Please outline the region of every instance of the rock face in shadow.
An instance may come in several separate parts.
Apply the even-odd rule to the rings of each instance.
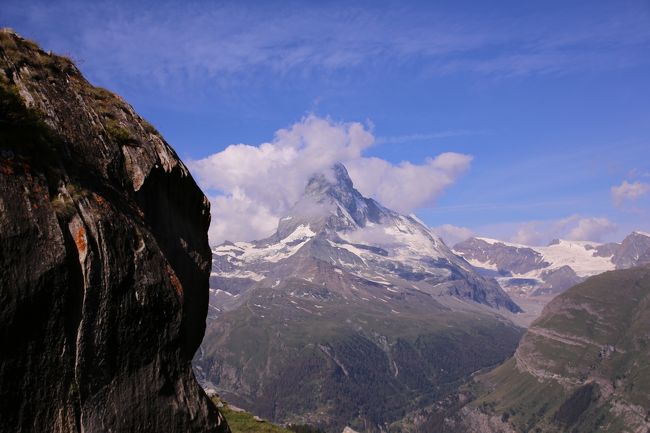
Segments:
[[[0,36],[0,337],[0,431],[45,432],[111,431],[228,432],[228,426],[194,379],[190,362],[204,335],[211,253],[208,243],[209,203],[171,147],[120,97],[89,84],[70,60],[41,51],[36,45],[8,31],[1,31]]]

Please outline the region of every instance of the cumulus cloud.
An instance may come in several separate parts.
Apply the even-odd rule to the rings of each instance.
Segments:
[[[269,207],[262,203],[257,203],[249,198],[242,190],[235,188],[230,195],[218,195],[210,196],[212,221],[209,231],[209,237],[212,243],[219,243],[224,240],[247,240],[260,239],[269,235],[277,226],[278,218]]]
[[[622,206],[627,201],[633,201],[638,199],[646,194],[650,191],[650,184],[637,181],[631,183],[624,181],[618,186],[611,187],[612,198],[616,206]]]
[[[445,243],[450,247],[452,247],[456,244],[474,236],[474,231],[468,228],[457,226],[449,224],[444,224],[436,227],[432,227],[432,229],[438,236],[442,238]]]
[[[468,155],[447,152],[425,160],[424,164],[418,165],[405,161],[397,165],[378,158],[360,158],[349,161],[348,168],[352,178],[359,190],[372,197],[388,207],[404,213],[425,206],[431,206],[444,189],[450,185],[469,168],[472,158]]]
[[[526,245],[544,245],[557,238],[570,240],[574,240],[600,242],[604,241],[618,230],[618,226],[605,217],[585,217],[575,214],[558,220],[530,221],[518,224],[509,229],[515,233],[508,238],[509,241]]]
[[[516,233],[512,236],[511,241],[517,243],[527,245],[537,245],[543,242],[544,235],[540,232],[540,223],[535,221],[530,222],[522,223],[517,229]]]
[[[214,244],[227,240],[253,240],[271,234],[277,223],[278,218],[296,202],[310,177],[315,173],[327,171],[336,161],[345,164],[355,185],[363,194],[374,198],[386,206],[402,212],[408,212],[421,207],[432,206],[439,195],[470,167],[471,156],[454,153],[444,153],[425,160],[423,164],[415,164],[406,161],[396,164],[374,157],[364,157],[362,152],[374,144],[374,137],[370,128],[356,122],[339,122],[309,114],[289,128],[278,130],[272,141],[258,145],[239,144],[231,145],[224,150],[199,160],[190,161],[189,166],[203,188],[207,189],[211,198],[213,221],[210,231],[210,242]]]
[[[585,218],[579,219],[575,225],[570,229],[567,235],[567,239],[574,240],[587,240],[600,241],[607,235],[616,231],[617,226],[606,218],[590,217],[592,218]]]

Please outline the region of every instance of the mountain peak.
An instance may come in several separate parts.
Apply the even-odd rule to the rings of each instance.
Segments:
[[[354,190],[354,186],[346,168],[343,164],[337,162],[325,171],[311,176],[305,189],[305,194],[310,194],[327,193],[333,190]]]
[[[326,285],[330,291],[336,289],[346,293],[351,284],[360,287],[365,284],[384,288],[391,293],[400,293],[393,286],[409,291],[414,290],[439,295],[447,295],[470,299],[494,307],[504,307],[515,313],[520,310],[498,286],[495,281],[482,279],[466,262],[456,255],[423,223],[414,216],[405,216],[382,206],[373,199],[365,197],[355,189],[346,169],[342,164],[336,163],[329,170],[313,175],[309,180],[304,193],[292,208],[280,219],[276,233],[268,238],[250,243],[223,244],[214,250],[215,257],[213,277],[219,278],[220,289],[233,277],[237,282],[230,288],[238,294],[246,284],[250,288],[268,284],[267,278],[273,278],[273,288],[293,285],[290,279],[298,275],[306,277],[309,284]],[[341,287],[339,275],[345,275],[352,279]],[[315,283],[314,268],[320,269],[320,283]]]
[[[308,225],[315,233],[324,230],[344,231],[366,226],[368,222],[375,223],[380,223],[383,218],[394,213],[384,208],[372,199],[365,197],[356,189],[344,165],[340,163],[336,163],[327,170],[313,175],[309,180],[302,196],[280,221],[276,235],[282,238],[292,232],[300,225]]]
[[[304,190],[304,196],[315,198],[319,203],[328,198],[333,199],[346,207],[365,198],[356,190],[345,166],[340,163],[336,163],[327,170],[311,176]]]

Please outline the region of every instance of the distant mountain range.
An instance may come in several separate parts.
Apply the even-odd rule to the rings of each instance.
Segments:
[[[503,360],[512,353],[522,331],[500,315],[521,311],[494,279],[481,276],[471,265],[455,254],[416,217],[401,215],[360,194],[353,185],[344,166],[337,164],[330,171],[312,176],[297,204],[280,220],[276,232],[268,239],[252,242],[227,242],[213,249],[210,320],[201,352],[195,359],[197,374],[204,382],[215,386],[228,400],[267,418],[284,422],[320,424],[340,428],[346,425],[372,431],[451,390],[475,371]]]
[[[558,240],[545,247],[534,247],[474,237],[450,249],[415,216],[401,215],[360,194],[353,185],[344,166],[337,164],[329,171],[312,176],[297,204],[279,220],[276,232],[266,239],[250,242],[226,242],[213,249],[209,319],[206,336],[194,363],[197,376],[205,386],[214,387],[230,402],[276,422],[319,425],[335,431],[348,425],[362,432],[412,428],[422,412],[455,395],[456,389],[477,371],[497,364],[511,355],[523,331],[506,318],[519,317],[520,308],[507,294],[543,299],[529,321],[536,316],[549,298],[536,296],[556,294],[594,274],[649,261],[650,236],[636,231],[620,243],[604,244]]]
[[[630,234],[621,243],[600,243],[580,241],[554,240],[548,246],[540,247],[517,244],[481,237],[471,238],[454,246],[453,251],[462,256],[484,276],[496,278],[507,293],[532,296],[559,293],[591,276],[610,270],[623,269],[650,263],[650,234],[636,231]]]

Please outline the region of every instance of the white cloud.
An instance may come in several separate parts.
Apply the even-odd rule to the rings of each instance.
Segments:
[[[533,221],[531,222],[522,223],[517,229],[516,233],[509,239],[513,242],[526,245],[536,245],[542,243],[543,235],[540,231],[540,223]]]
[[[614,240],[613,237],[619,233],[619,227],[608,219],[604,217],[583,216],[574,214],[565,218],[550,220],[536,220],[519,223],[503,223],[485,227],[477,232],[487,236],[516,243],[535,246],[546,245],[554,239],[579,240],[583,241],[602,242]]]
[[[348,162],[348,167],[351,177],[360,191],[376,199],[381,203],[388,207],[403,213],[409,212],[415,209],[433,205],[436,198],[461,175],[468,169],[472,158],[467,155],[455,153],[443,153],[434,158],[427,158],[423,165],[416,165],[406,161],[394,165],[387,161],[377,158],[359,158]]]
[[[605,236],[614,232],[617,230],[617,226],[606,218],[591,217],[589,218],[584,218],[577,220],[576,224],[571,227],[567,234],[566,238],[570,240],[582,240],[601,241]]]
[[[650,184],[644,183],[638,181],[630,183],[624,180],[619,186],[615,186],[611,188],[612,197],[615,205],[619,206],[623,205],[625,201],[633,201],[638,199],[646,194],[650,191]]]
[[[279,217],[297,201],[311,175],[325,171],[337,161],[345,164],[355,185],[364,195],[373,197],[386,206],[402,212],[408,212],[421,207],[432,206],[439,195],[470,167],[471,156],[454,153],[443,153],[420,164],[402,162],[396,165],[376,157],[368,158],[362,156],[363,151],[375,142],[370,128],[356,122],[343,123],[309,114],[291,127],[277,131],[273,140],[256,146],[244,144],[231,145],[222,151],[188,164],[202,187],[211,192],[213,222],[209,233],[212,245],[227,240],[253,240],[272,234]]]
[[[235,189],[230,195],[218,195],[210,197],[212,221],[209,231],[209,239],[214,240],[234,240],[248,240],[259,239],[267,236],[277,227],[277,216],[264,204],[254,202],[239,189]]]
[[[449,247],[453,247],[456,244],[465,240],[473,236],[474,234],[473,230],[465,227],[456,226],[449,224],[445,224],[431,228]]]

